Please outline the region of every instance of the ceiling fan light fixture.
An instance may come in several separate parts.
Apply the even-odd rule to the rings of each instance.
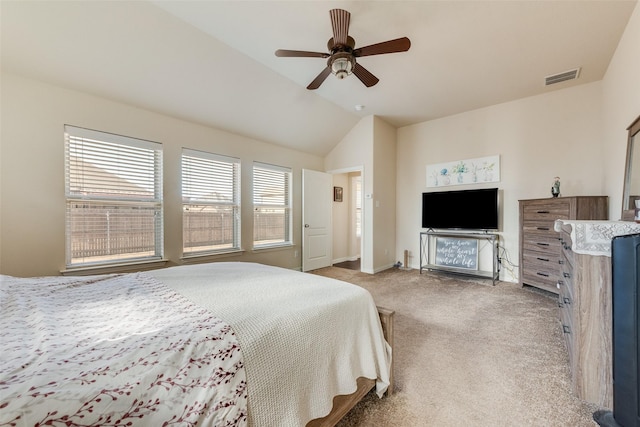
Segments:
[[[342,79],[353,73],[354,61],[352,56],[348,54],[337,54],[332,58],[331,67],[331,71],[337,78]]]
[[[355,40],[348,35],[350,19],[350,12],[340,9],[331,9],[330,13],[333,35],[327,43],[328,53],[280,49],[276,50],[275,55],[279,57],[309,57],[328,58],[326,66],[307,87],[308,91],[318,89],[330,74],[334,74],[339,80],[353,74],[367,87],[371,87],[380,82],[378,78],[361,65],[356,62],[356,58],[377,55],[408,51],[411,45],[410,40],[406,37],[386,41],[354,49],[356,45]]]

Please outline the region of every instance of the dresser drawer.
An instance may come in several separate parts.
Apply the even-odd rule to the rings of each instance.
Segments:
[[[564,268],[568,271],[572,271],[574,267],[575,261],[574,257],[574,253],[571,248],[571,243],[570,239],[564,239],[560,241],[561,247],[561,258],[562,264],[567,264]]]
[[[523,241],[522,246],[525,251],[534,251],[540,253],[544,253],[553,254],[559,257],[561,253],[561,243],[556,233],[550,235],[547,233],[544,234],[532,232],[523,232]]]
[[[558,289],[559,293],[558,298],[558,302],[568,309],[571,312],[574,302],[573,298],[573,294],[572,283],[564,279],[558,279]]]
[[[571,315],[571,308],[563,304],[563,306],[559,308],[559,317],[561,329],[569,355],[570,368],[573,372],[574,368],[573,363],[571,362],[575,360],[574,356],[575,346],[573,340],[574,336],[573,323]]]
[[[564,294],[572,299],[575,293],[574,290],[574,285],[573,270],[568,270],[562,267],[559,272],[559,276],[558,281],[561,282],[561,287],[564,287]]]
[[[523,264],[526,270],[527,267],[531,268],[540,269],[546,271],[551,271],[554,275],[554,279],[558,279],[558,273],[560,269],[559,261],[560,257],[559,254],[535,252],[530,251],[523,254]]]
[[[522,280],[524,284],[536,286],[540,285],[544,288],[552,292],[557,293],[557,271],[541,268],[535,265],[528,265],[526,263],[522,269]]]
[[[542,235],[552,235],[557,237],[557,233],[554,230],[554,226],[555,220],[550,220],[546,221],[542,220],[525,220],[522,224],[522,231],[526,234],[531,235],[535,234]]]
[[[574,324],[573,319],[571,314],[572,310],[571,303],[566,302],[567,297],[562,297],[564,296],[560,295],[558,297],[559,317],[562,324],[569,328],[564,328],[563,333],[572,333]]]
[[[553,222],[557,219],[570,219],[570,209],[571,205],[569,200],[558,199],[553,201],[542,201],[529,203],[523,206],[523,220],[540,220]]]

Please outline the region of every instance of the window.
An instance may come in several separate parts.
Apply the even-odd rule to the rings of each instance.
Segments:
[[[66,263],[69,268],[89,264],[102,265],[134,260],[159,260],[163,257],[162,146],[158,143],[65,125],[65,183],[66,205]]]
[[[361,231],[362,225],[362,203],[361,180],[361,175],[352,177],[352,187],[353,191],[355,212],[354,219],[354,225],[356,237],[360,238],[362,233]]]
[[[291,184],[292,176],[291,169],[260,163],[254,163],[253,170],[253,203],[254,215],[253,242],[254,248],[260,248],[292,244],[291,193]]]
[[[183,255],[199,255],[240,250],[240,159],[232,158],[193,150],[183,149],[182,158],[182,192],[183,214]]]

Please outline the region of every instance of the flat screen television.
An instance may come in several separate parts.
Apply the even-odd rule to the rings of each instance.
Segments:
[[[480,189],[453,191],[427,192],[422,194],[422,228],[433,229],[489,230],[498,230],[499,213],[498,196],[498,188],[490,188],[486,189]]]

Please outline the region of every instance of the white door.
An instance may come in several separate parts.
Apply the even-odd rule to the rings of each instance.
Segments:
[[[332,255],[332,204],[333,200],[332,187],[332,176],[326,173],[302,169],[302,176],[303,187],[302,198],[303,211],[302,220],[303,225],[302,250],[302,271],[307,271],[329,266],[331,265]]]

